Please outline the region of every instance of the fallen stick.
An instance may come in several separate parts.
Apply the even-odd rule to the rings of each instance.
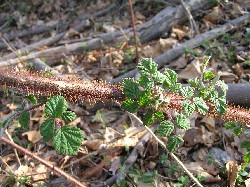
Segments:
[[[175,7],[167,7],[157,14],[150,20],[141,25],[137,26],[137,36],[139,37],[141,44],[151,40],[161,36],[164,33],[170,30],[174,26],[182,23],[188,20],[182,5]],[[31,53],[26,56],[22,55],[24,51],[27,55],[27,51],[30,52],[30,50],[35,50],[41,47],[50,45],[53,43],[57,42],[63,37],[65,33],[60,35],[56,39],[49,41],[44,41],[38,42],[27,47],[19,50],[15,53],[12,53],[1,58],[0,59],[0,66],[7,66],[14,65],[21,61],[29,60],[35,58],[44,57],[43,54],[50,55],[54,56],[54,53],[61,53],[61,47],[53,47],[43,51],[45,52],[39,51],[42,53],[35,52]],[[95,36],[95,38],[85,42],[86,43],[92,43],[93,39],[94,40],[100,39],[103,44],[107,45],[111,43],[114,45],[128,39],[132,39],[134,37],[133,33],[132,28],[130,28],[123,31],[117,31],[109,33],[102,34]],[[192,0],[185,4],[188,6],[191,12],[194,12],[195,15],[202,10],[207,9],[214,5],[213,3],[210,3],[206,0]],[[70,45],[60,46],[66,48],[70,49],[78,44],[68,44]],[[71,50],[67,51],[63,51],[65,55],[75,50]],[[102,48],[100,45],[95,47],[95,49]],[[19,57],[13,60],[16,56],[18,52]],[[82,51],[86,50],[83,46]]]
[[[65,31],[61,33],[60,33],[53,37],[47,38],[32,44],[25,47],[21,49],[17,50],[17,52],[13,52],[0,59],[1,60],[5,60],[9,59],[14,58],[18,55],[17,54],[20,56],[24,53],[31,52],[45,46],[49,46],[60,41],[69,31]],[[80,24],[74,27],[73,30],[79,31],[86,27],[90,26],[90,22],[85,16],[80,19],[84,19],[80,22]],[[115,4],[111,4],[105,9],[99,11],[95,13],[91,16],[88,16],[94,18],[105,14],[111,10],[115,7]]]
[[[101,184],[95,185],[91,185],[91,187],[99,187],[110,186],[116,182],[117,180],[120,181],[126,177],[126,175],[129,171],[129,170],[135,162],[137,160],[138,154],[138,150],[141,150],[145,148],[145,145],[148,140],[150,137],[150,133],[146,132],[145,135],[144,135],[133,149],[130,155],[127,159],[122,167],[123,169],[118,171],[118,173],[105,181],[100,183]],[[151,130],[154,131],[157,127],[157,125],[155,125],[151,127]]]
[[[174,60],[183,54],[187,48],[189,49],[193,49],[199,46],[205,41],[213,39],[218,37],[233,29],[234,29],[242,23],[246,21],[249,21],[250,17],[250,13],[249,13],[245,15],[244,15],[225,24],[220,27],[214,29],[206,32],[194,38],[189,40],[182,44],[166,52],[159,56],[154,58],[154,61],[158,64],[158,68],[160,68],[164,66],[165,65],[169,64]],[[116,83],[120,82],[123,78],[132,77],[134,77],[138,71],[138,69],[136,68],[116,78],[111,81],[112,83]]]
[[[86,185],[80,182],[63,171],[59,168],[50,163],[36,155],[27,150],[20,146],[9,140],[4,137],[2,137],[1,136],[0,141],[5,143],[21,152],[30,157],[38,161],[43,164],[47,167],[61,176],[62,176],[68,180],[70,182],[76,186],[81,187],[85,187]]]

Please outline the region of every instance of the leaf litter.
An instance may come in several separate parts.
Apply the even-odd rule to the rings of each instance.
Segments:
[[[43,116],[41,109],[35,109],[33,113],[29,131],[20,133],[14,122],[10,129],[10,133],[16,137],[16,141],[24,145],[29,144],[28,149],[55,164],[62,163],[69,164],[71,173],[83,179],[88,180],[90,184],[95,180],[105,181],[120,170],[124,160],[143,135],[143,128],[137,126],[136,122],[115,108],[104,109],[89,111],[88,106],[79,106],[71,104],[70,109],[76,112],[79,118],[71,124],[81,128],[86,137],[82,145],[81,150],[77,156],[64,157],[55,153],[50,146],[46,146],[41,140],[41,137],[37,130]],[[215,119],[196,115],[192,119],[191,128],[184,133],[180,132],[184,138],[185,142],[177,152],[188,169],[195,174],[199,174],[205,177],[206,184],[215,184],[223,185],[227,183],[231,186],[235,186],[237,175],[240,170],[241,159],[246,150],[240,147],[241,142],[249,139],[249,134],[245,132],[237,138],[229,131],[222,127],[222,123]],[[16,48],[21,48],[28,44],[54,35],[70,23],[71,28],[79,23],[81,18],[90,16],[98,10],[104,9],[113,2],[108,0],[86,1],[80,5],[75,1],[34,1],[30,4],[19,2],[4,3],[0,21],[1,25],[5,22],[9,25],[3,31],[12,33],[29,28],[35,28],[39,26],[61,26],[47,32],[14,39],[11,44]],[[249,82],[249,55],[249,30],[249,23],[212,41],[208,41],[201,46],[193,50],[187,50],[185,54],[181,56],[167,66],[178,72],[180,80],[184,84],[188,79],[198,77],[201,73],[201,68],[202,57],[209,52],[212,56],[209,66],[215,74],[221,73],[221,79],[228,83]],[[56,55],[46,60],[48,64],[61,73],[83,78],[85,74],[93,79],[100,79],[108,81],[135,67],[135,46],[128,41],[124,41],[121,45],[107,46],[101,50],[95,50],[67,55],[68,59]],[[63,38],[62,42],[68,42],[76,40],[83,40],[94,35],[111,32],[121,29],[123,30],[131,26],[131,20],[127,6],[121,4],[119,9],[104,16],[91,20],[91,24],[81,32],[71,29]],[[177,181],[182,174],[180,170],[175,170],[171,167],[172,161],[168,160],[162,165],[158,160],[163,151],[152,138],[132,168],[145,172],[157,170],[159,183],[171,186]],[[32,185],[36,186],[40,183],[46,185],[56,180],[51,172],[45,166],[30,160],[26,160],[26,156],[19,154],[22,165],[18,166],[15,156],[11,150],[1,151],[2,166],[1,171],[11,172],[10,167],[16,176],[31,176]],[[169,33],[164,33],[162,37],[139,46],[140,56],[154,58],[185,41],[189,38],[190,27],[187,22],[182,25],[175,25]],[[213,28],[229,19],[236,18],[249,8],[247,1],[237,0],[239,1],[218,4],[196,20],[199,24],[201,33]],[[163,5],[159,3],[146,1],[142,3],[136,1],[134,5],[136,21],[138,25],[148,20],[162,9]],[[21,96],[13,99],[7,98],[1,98],[1,122],[21,104]],[[145,184],[133,178],[128,179],[139,186],[145,186]],[[226,176],[220,171],[222,167],[226,167]],[[0,180],[5,182],[10,178],[0,176]],[[249,178],[245,177],[245,186],[249,186]],[[9,51],[7,48],[0,51],[1,55]],[[14,14],[10,14],[10,9],[15,9]],[[78,160],[78,164],[71,164]],[[86,159],[80,160],[83,156]],[[61,20],[64,24],[60,25]]]

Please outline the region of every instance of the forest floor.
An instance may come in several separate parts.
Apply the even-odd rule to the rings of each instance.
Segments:
[[[76,1],[62,0],[40,1],[18,1],[8,0],[0,2],[0,66],[5,66],[9,63],[21,69],[52,70],[66,77],[75,77],[86,80],[103,80],[109,82],[122,75],[136,68],[136,47],[132,30],[131,16],[128,1],[124,0],[94,0]],[[58,155],[53,148],[52,142],[45,142],[39,132],[39,126],[45,119],[42,106],[31,111],[31,118],[28,130],[21,129],[18,120],[14,120],[8,129],[8,133],[14,142],[65,171],[87,186],[104,185],[105,180],[107,185],[128,186],[192,186],[194,183],[157,143],[154,138],[150,137],[144,147],[139,150],[139,154],[129,171],[116,185],[107,180],[116,175],[131,154],[133,149],[145,133],[144,129],[138,121],[118,107],[106,107],[69,103],[69,109],[77,114],[77,118],[70,124],[81,128],[85,139],[77,156]],[[175,152],[187,168],[201,181],[204,186],[250,186],[249,165],[244,164],[243,155],[247,150],[240,147],[242,142],[250,139],[250,135],[248,129],[239,136],[235,136],[233,132],[223,126],[224,122],[219,119],[194,114],[191,118],[191,128],[186,131],[176,130],[175,133],[181,135],[185,141]],[[196,23],[192,24],[189,19],[176,18],[171,26],[161,30],[159,25],[148,33],[146,23],[153,19],[160,12],[167,8],[166,12],[182,6],[175,1],[165,0],[134,0],[133,5],[136,29],[138,27],[138,58],[156,58],[172,49],[196,37],[242,16],[249,15],[250,2],[244,0],[226,1],[222,0],[214,1],[198,10],[191,11]],[[248,16],[244,21],[212,39],[202,41],[199,45],[188,48],[179,55],[161,66],[160,71],[170,68],[178,73],[180,83],[187,83],[187,79],[192,79],[201,75],[201,66],[205,56],[211,56],[209,67],[214,74],[221,73],[221,79],[228,83],[242,83],[249,84],[250,76],[250,20]],[[0,142],[0,186],[69,186],[68,181],[40,163],[27,156],[15,151],[8,145]],[[1,91],[0,106],[0,119],[1,123],[23,104],[23,95]],[[144,111],[139,111],[138,116],[142,115]],[[38,42],[42,44],[31,47]],[[45,40],[52,37],[51,41]],[[159,33],[153,33],[158,29]],[[139,77],[137,72],[134,76]]]

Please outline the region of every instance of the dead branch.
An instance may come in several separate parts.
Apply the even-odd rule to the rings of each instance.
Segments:
[[[73,184],[80,187],[84,187],[87,185],[82,184],[77,180],[66,173],[59,168],[55,166],[54,165],[49,163],[45,160],[41,158],[27,150],[20,146],[9,140],[4,137],[1,137],[0,140],[5,143],[21,152],[34,159],[45,165],[45,166],[49,168],[53,171],[54,171],[61,176],[65,177],[65,178]]]
[[[163,33],[167,32],[174,26],[182,23],[188,20],[182,5],[175,7],[170,6],[164,9],[155,16],[152,19],[137,27],[137,35],[141,43],[144,43],[151,40],[161,36]],[[59,34],[53,38],[47,39],[41,41],[26,47],[18,50],[17,53],[12,53],[1,58],[0,59],[0,66],[8,66],[16,64],[21,61],[19,59],[23,61],[41,57],[46,57],[45,54],[52,56],[56,53],[61,53],[61,47],[65,49],[70,49],[69,51],[65,50],[63,51],[66,55],[74,50],[76,44],[70,44],[65,48],[65,46],[55,47],[40,52],[35,52],[31,53],[26,56],[22,56],[24,52],[26,53],[35,50],[44,46],[48,46],[59,41],[67,33],[63,33]],[[114,31],[116,32],[102,34],[95,36],[95,38],[85,42],[86,43],[92,43],[98,39],[105,45],[112,43],[114,45],[125,40],[133,38],[133,34],[132,27],[123,31]],[[191,0],[186,4],[190,11],[197,15],[201,10],[208,9],[214,5],[206,0]],[[74,29],[79,30],[87,24],[84,21]],[[103,48],[99,45],[96,45],[94,49]],[[19,58],[14,59],[17,55],[19,53]],[[81,50],[82,51],[86,50],[83,47]],[[80,50],[79,48],[76,49]],[[77,43],[80,44],[80,42]]]
[[[155,58],[154,57],[154,61],[158,64],[158,68],[162,68],[165,65],[169,64],[184,53],[186,48],[191,49],[193,49],[199,46],[205,41],[210,40],[216,38],[233,29],[234,29],[242,23],[246,21],[249,21],[250,17],[250,14],[246,14],[223,25],[222,26],[206,32],[194,38],[189,40],[182,44],[170,50]],[[124,78],[130,77],[134,77],[137,72],[138,72],[137,68],[134,69],[112,80],[113,83],[117,83],[121,81]]]
[[[132,151],[130,155],[125,162],[122,168],[124,168],[120,171],[118,171],[118,173],[110,178],[104,182],[97,185],[92,185],[92,187],[100,187],[109,186],[115,183],[117,179],[119,181],[120,181],[125,178],[127,173],[128,173],[130,168],[135,162],[136,161],[139,154],[138,151],[138,150],[142,151],[141,150],[145,149],[145,145],[149,138],[150,138],[150,134],[151,133],[147,132],[145,134],[140,140],[137,144]],[[158,125],[155,125],[150,128],[153,132],[157,127]]]

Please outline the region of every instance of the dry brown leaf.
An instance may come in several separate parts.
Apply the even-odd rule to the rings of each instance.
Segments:
[[[100,139],[93,139],[89,140],[85,140],[83,143],[83,145],[84,145],[89,148],[93,150],[99,150],[100,146],[104,143],[104,141]]]
[[[112,128],[110,127],[106,127],[105,130],[104,139],[105,137],[106,143],[108,143],[118,138],[123,136],[123,135]]]
[[[178,40],[174,39],[175,38],[170,38],[164,39],[160,38],[159,41],[160,47],[161,45],[161,50],[162,52],[166,51],[170,49],[176,44],[178,43]]]
[[[200,76],[201,74],[201,70],[202,62],[201,64],[200,60],[195,60],[193,61],[189,64],[188,64],[184,70],[180,72],[179,77],[181,79],[186,79],[184,80],[193,79]]]
[[[197,162],[201,162],[209,160],[208,159],[208,152],[207,148],[200,148],[200,149],[194,152],[192,156],[192,158]]]
[[[138,20],[142,20],[142,21],[146,19],[146,17],[138,11],[136,11],[135,14],[135,18]]]
[[[178,70],[183,68],[186,67],[187,63],[187,61],[185,57],[183,56],[182,56],[179,58],[171,64],[172,68],[173,66],[175,70]]]
[[[26,165],[21,165],[21,167],[20,165],[18,169],[14,171],[15,175],[19,176],[23,176],[29,174],[31,169]]]
[[[237,175],[239,171],[238,165],[236,161],[230,161],[226,164],[228,179],[229,185],[230,187],[234,187],[236,182],[237,176]]]
[[[38,131],[32,130],[34,131],[28,131],[24,133],[22,133],[23,138],[25,136],[27,136],[27,139],[33,143],[35,144],[36,143],[42,139],[42,137],[39,131]]]
[[[32,179],[35,181],[38,181],[43,180],[47,178],[48,178],[49,173],[47,174],[43,172],[47,172],[48,170],[46,166],[42,164],[40,164],[36,166],[32,171],[32,173],[40,173],[42,174],[32,175]]]
[[[209,131],[214,132],[215,132],[215,119],[214,118],[205,116],[206,117],[202,117],[204,118],[201,120],[202,124],[203,122],[204,124],[208,129]]]
[[[224,12],[222,10],[219,6],[217,6],[213,8],[211,12],[204,16],[204,19],[211,22],[215,24],[219,22],[224,16]]]
[[[185,142],[185,145],[188,147],[192,147],[198,144],[199,143],[203,143],[202,135],[202,131],[200,129],[196,128],[190,128],[192,129],[188,129],[185,133],[184,137],[183,138]]]
[[[180,27],[176,28],[178,27],[173,27],[172,30],[172,32],[176,34],[178,36],[178,40],[179,38],[180,40],[187,35],[188,31],[188,29],[184,27]]]
[[[205,177],[205,182],[209,183],[216,182],[220,182],[221,180],[222,179],[218,176],[215,177],[206,172],[201,166],[201,163],[199,162],[192,162],[188,164],[184,164],[187,168],[188,170],[194,174],[199,174]]]
[[[234,83],[238,81],[238,77],[234,74],[226,71],[222,71],[224,72],[221,72],[221,76],[220,76],[222,81],[223,79],[225,83]]]
[[[111,159],[111,161],[112,163],[110,167],[109,171],[111,171],[113,175],[115,175],[117,170],[121,168],[122,166],[120,160],[120,156],[117,156]]]

